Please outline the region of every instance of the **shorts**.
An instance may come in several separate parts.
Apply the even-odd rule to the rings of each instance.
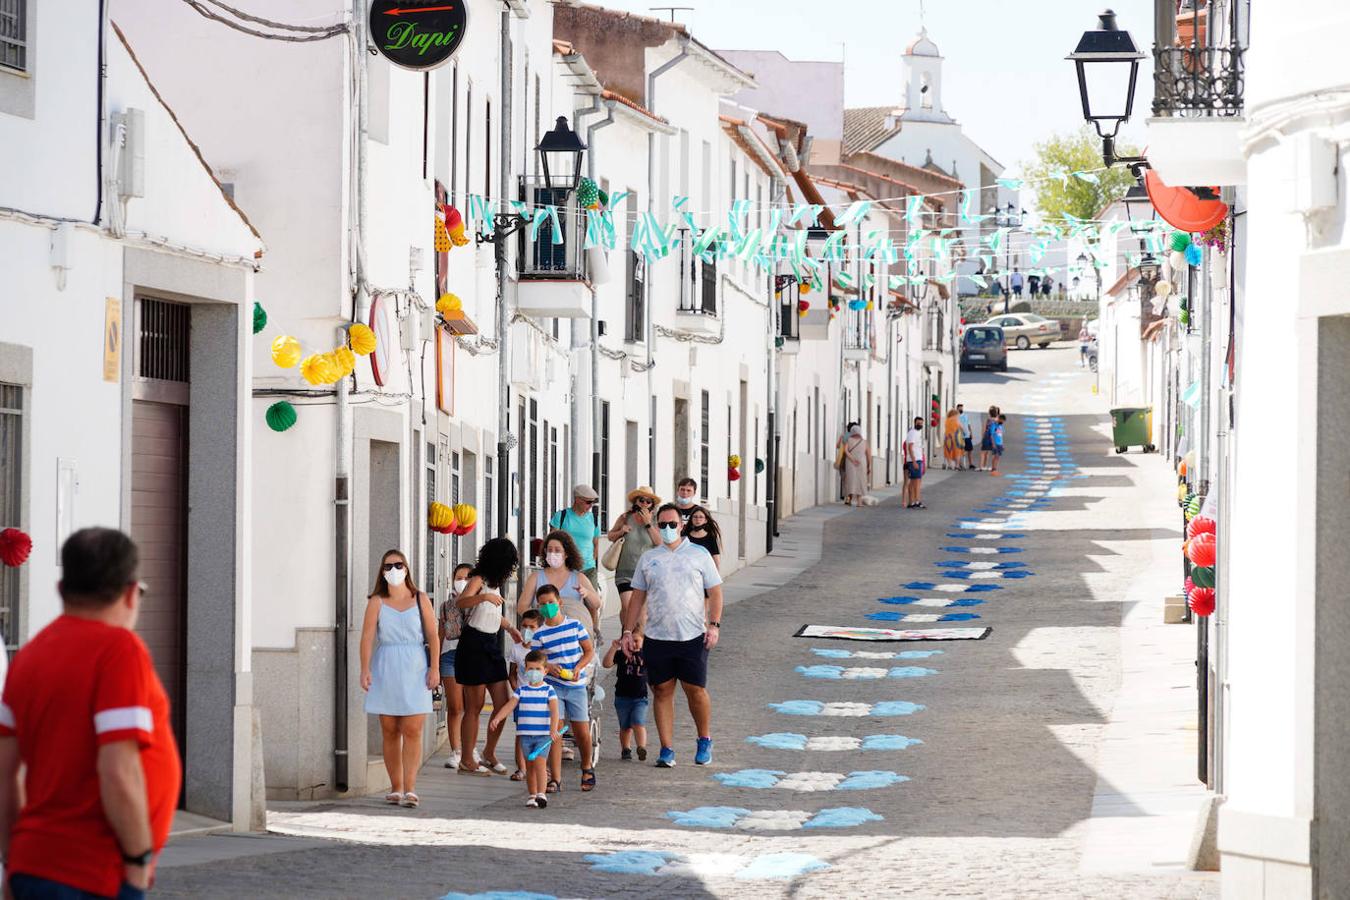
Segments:
[[[1003,445],[995,445],[993,448],[993,452],[996,457],[1000,457],[1003,453]]]
[[[621,594],[626,593],[633,590],[630,577],[621,579],[617,578],[616,577],[615,584],[617,592]]]
[[[992,440],[988,438],[984,438],[981,442],[981,451],[987,452],[993,450]]]
[[[702,687],[706,686],[708,650],[705,644],[705,636],[701,635],[688,641],[667,641],[646,637],[642,649],[646,661],[649,685],[658,685],[673,680],[677,680],[687,685]]]
[[[550,735],[544,734],[526,734],[524,735],[517,735],[517,737],[522,754],[528,759],[530,757],[551,741]]]
[[[614,696],[614,705],[618,718],[620,730],[626,730],[636,726],[645,726],[649,704],[649,699],[645,697],[634,697]]]
[[[905,468],[906,476],[911,480],[921,480],[923,476],[923,462],[910,462],[905,464]]]
[[[572,685],[564,686],[550,680],[549,683],[557,695],[559,703],[559,714],[564,721],[589,722],[589,704],[586,685]]]
[[[964,440],[964,448],[965,452],[973,452],[973,439],[967,436]]]
[[[439,673],[442,678],[455,678],[455,666],[456,650],[453,649],[444,651],[440,654],[439,669]]]

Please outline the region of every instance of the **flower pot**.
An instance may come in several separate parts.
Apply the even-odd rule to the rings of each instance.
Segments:
[[[1211,252],[1209,261],[1211,285],[1214,289],[1227,289],[1229,285],[1229,270],[1227,253]]]

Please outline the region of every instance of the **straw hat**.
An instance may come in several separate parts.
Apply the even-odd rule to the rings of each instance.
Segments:
[[[656,495],[653,489],[648,486],[639,486],[627,494],[627,503],[632,504],[637,497],[645,497],[652,500],[655,506],[659,506],[662,502],[660,497]]]

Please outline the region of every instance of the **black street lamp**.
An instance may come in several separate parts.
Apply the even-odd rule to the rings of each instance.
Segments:
[[[1012,229],[1020,227],[1026,214],[1024,209],[1019,212],[1013,203],[1009,201],[1004,211],[996,212],[996,226]],[[1004,315],[1009,314],[1012,292],[1011,274],[1011,231],[1005,246],[1005,270]]]
[[[560,191],[570,193],[578,188],[582,174],[582,160],[587,147],[570,127],[566,117],[559,116],[553,129],[545,134],[536,148],[540,155],[546,186],[550,192]]]
[[[1103,144],[1103,158],[1107,168],[1121,162],[1136,170],[1147,167],[1144,157],[1118,157],[1115,153],[1115,140],[1121,123],[1129,120],[1132,112],[1140,60],[1145,56],[1137,47],[1129,33],[1118,28],[1113,10],[1107,9],[1099,17],[1099,27],[1083,33],[1075,50],[1067,58],[1075,63],[1084,119],[1093,125]]]

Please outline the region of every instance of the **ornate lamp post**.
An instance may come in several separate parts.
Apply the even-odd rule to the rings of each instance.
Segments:
[[[1102,142],[1102,155],[1107,168],[1121,162],[1135,171],[1148,166],[1144,157],[1118,157],[1115,153],[1115,141],[1120,125],[1131,117],[1140,60],[1144,57],[1128,32],[1118,29],[1113,11],[1109,9],[1100,14],[1098,28],[1084,32],[1075,49],[1067,58],[1075,63],[1084,119],[1093,125]]]

